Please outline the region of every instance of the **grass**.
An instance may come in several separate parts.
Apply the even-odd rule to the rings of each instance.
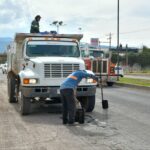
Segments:
[[[124,78],[120,78],[118,82],[119,83],[123,83],[136,85],[143,86],[150,87],[150,80],[142,79],[137,79],[122,77]]]
[[[133,74],[138,75],[150,75],[150,70],[142,70],[140,71],[133,71],[131,72],[127,71],[126,74],[128,74],[135,75]]]

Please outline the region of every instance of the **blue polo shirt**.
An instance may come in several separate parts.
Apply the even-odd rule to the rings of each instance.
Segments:
[[[87,77],[92,78],[96,80],[97,80],[97,76],[96,78],[93,74],[88,73],[84,70],[78,70],[74,72],[67,77],[63,82],[60,87],[60,91],[62,89],[73,89],[77,88],[78,85],[83,78],[89,78]]]

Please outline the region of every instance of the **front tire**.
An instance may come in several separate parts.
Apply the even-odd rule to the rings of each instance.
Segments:
[[[110,86],[108,87],[113,86],[114,82],[107,82],[107,85]]]
[[[29,115],[30,114],[30,110],[31,106],[30,98],[28,98],[24,96],[21,94],[20,105],[20,111],[21,115]]]

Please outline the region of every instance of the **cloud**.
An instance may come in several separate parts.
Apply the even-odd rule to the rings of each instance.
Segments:
[[[10,24],[8,23],[12,24],[12,22],[16,22],[21,19],[22,19],[22,18],[27,12],[24,11],[25,3],[25,1],[22,1],[22,3],[14,1],[15,0],[7,0],[9,1],[4,1],[4,2],[0,4],[0,9],[1,11],[0,16],[1,24]]]
[[[0,25],[0,29],[1,35],[6,35],[7,37],[10,33],[10,36],[14,35],[14,32],[25,31],[27,30],[25,29],[28,21],[26,16],[28,16],[29,15],[27,10],[27,5],[25,0],[20,1],[12,0],[3,0],[2,2],[1,0],[0,7],[1,12],[0,14],[0,18],[1,22]]]
[[[30,28],[30,24],[34,17],[38,14],[42,16],[40,23],[40,30],[43,31],[56,30],[56,27],[50,25],[54,20],[63,21],[65,26],[60,27],[60,33],[83,33],[85,41],[89,41],[90,37],[99,37],[103,41],[107,40],[106,34],[113,33],[112,40],[112,44],[116,45],[117,37],[117,0],[85,0],[57,0],[53,1],[47,0],[23,0],[17,1],[19,0],[0,0],[0,11],[1,9],[0,18],[1,22],[0,23],[0,31],[1,35],[10,36],[14,35],[15,32],[29,32]],[[150,21],[149,16],[150,18],[149,0],[138,0],[134,1],[128,0],[120,0],[120,33],[132,31],[149,27]],[[150,33],[147,29],[147,32],[143,32],[126,34],[120,34],[120,42],[124,43],[128,42],[134,45],[138,45],[141,38],[141,43],[146,42],[144,43],[148,44],[147,38],[148,40]],[[77,30],[80,26],[83,30]]]

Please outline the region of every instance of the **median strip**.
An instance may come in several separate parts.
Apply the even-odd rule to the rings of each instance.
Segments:
[[[119,83],[131,84],[136,85],[143,86],[150,87],[150,80],[144,79],[139,79],[129,78],[123,77],[125,78],[120,78],[118,82]]]

